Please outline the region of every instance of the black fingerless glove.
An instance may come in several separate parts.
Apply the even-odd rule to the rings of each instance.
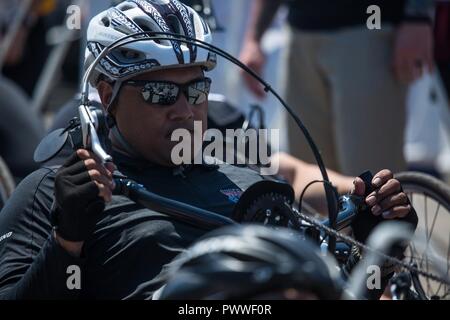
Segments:
[[[97,216],[103,212],[105,205],[103,198],[98,195],[99,191],[97,185],[91,179],[83,161],[74,153],[57,172],[55,180],[55,198],[52,209],[52,222],[60,236],[67,241],[84,241],[93,233]]]
[[[360,242],[366,243],[367,239],[372,231],[381,223],[387,221],[397,221],[406,222],[410,226],[412,231],[415,231],[418,223],[418,217],[413,207],[411,205],[411,210],[406,217],[391,220],[387,220],[382,217],[382,215],[376,216],[372,214],[370,207],[363,211],[358,213],[355,217],[351,225],[353,232],[354,238]]]
[[[359,242],[366,243],[367,239],[372,231],[381,223],[385,221],[400,221],[408,223],[410,226],[412,231],[415,231],[418,223],[418,217],[414,209],[410,203],[409,198],[407,203],[411,206],[411,210],[406,217],[390,220],[385,220],[381,215],[377,216],[373,215],[369,206],[366,206],[366,209],[362,211],[357,214],[352,222],[351,226],[353,231],[354,238]],[[366,171],[359,176],[365,183],[365,191],[364,198],[368,196],[374,190],[371,183],[373,176],[370,171]]]
[[[369,236],[378,225],[386,221],[393,221],[384,219],[381,215],[377,216],[373,215],[369,206],[365,206],[366,209],[358,213],[353,220],[351,225],[354,237],[358,242],[366,243]],[[381,289],[372,290],[368,290],[365,295],[367,299],[380,299],[386,285],[396,269],[396,265],[389,261],[386,261],[380,266],[381,270]],[[348,276],[363,257],[364,253],[358,248],[353,246],[348,260],[342,269],[345,275]],[[408,224],[412,231],[416,230],[418,222],[418,217],[408,198],[408,203],[411,207],[411,210],[406,217],[394,219],[394,221],[400,221]],[[403,259],[403,253],[409,243],[403,242],[393,246],[388,253],[388,255],[399,259]],[[365,183],[365,193],[364,198],[368,196],[373,190],[371,183],[373,177],[369,171],[360,176]]]

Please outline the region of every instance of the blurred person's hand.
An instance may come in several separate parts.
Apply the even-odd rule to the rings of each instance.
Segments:
[[[423,73],[429,71],[430,73],[433,69],[433,41],[432,26],[427,23],[412,22],[410,23],[402,23],[397,30],[394,46],[394,50],[393,69],[398,80],[404,83],[409,83],[421,77]]]
[[[240,60],[246,65],[259,75],[262,75],[266,60],[266,57],[263,51],[259,42],[255,41],[246,41],[241,51],[240,56]],[[264,98],[266,94],[262,85],[254,78],[249,74],[243,70],[240,71],[248,88],[257,98],[262,99]]]
[[[261,40],[264,34],[271,24],[275,15],[283,1],[281,0],[254,0],[251,8],[250,17],[250,22],[247,28],[243,46],[240,55],[240,60],[258,75],[261,76],[266,62],[266,58],[261,45]],[[262,99],[266,96],[263,85],[261,84],[254,78],[244,71],[242,69],[241,73],[248,88],[257,98]]]

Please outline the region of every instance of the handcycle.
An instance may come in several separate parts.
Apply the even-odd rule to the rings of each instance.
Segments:
[[[424,269],[428,271],[435,271],[435,266],[429,261],[433,259],[429,251],[435,250],[437,255],[444,258],[446,261],[445,269],[447,277],[449,275],[450,265],[450,186],[439,180],[429,175],[418,172],[400,172],[394,176],[401,182],[404,191],[407,195],[416,211],[419,216],[419,224],[415,234],[422,235],[422,240],[426,243],[425,248],[418,249],[417,240],[411,242],[406,251],[404,260],[410,264]],[[448,284],[443,284],[422,276],[413,273],[409,280],[406,276],[407,283],[410,283],[415,292],[423,299],[450,299],[450,288]],[[430,242],[434,244],[430,248]],[[398,274],[402,274],[401,270]]]
[[[146,207],[171,216],[178,220],[209,230],[232,224],[249,222],[277,226],[289,227],[302,230],[306,237],[314,237],[321,242],[322,246],[327,244],[327,233],[322,231],[321,226],[329,227],[329,221],[314,221],[307,210],[305,215],[293,208],[295,201],[292,190],[286,185],[256,185],[241,197],[240,206],[236,211],[231,219],[226,217],[169,199],[164,198],[149,192],[136,181],[131,181],[124,177],[116,177],[118,188],[115,193],[124,195]],[[448,208],[450,202],[448,188],[445,184],[425,174],[407,172],[395,175],[403,184],[404,191],[408,194],[414,205],[421,192],[428,196],[427,203],[433,198],[439,207]],[[404,280],[406,275],[413,283],[407,288],[402,287],[403,292],[407,290],[405,297],[412,299],[427,299],[440,297],[445,298],[444,293],[448,287],[448,283],[442,283],[414,273],[410,269],[404,268],[403,273],[399,271],[398,276],[393,276],[393,281]],[[341,230],[350,224],[352,218],[359,212],[361,199],[347,197],[340,198],[340,207],[336,229]],[[351,244],[339,240],[334,254],[338,262],[344,263],[351,251]],[[74,135],[78,134],[78,137],[72,137],[70,141],[83,141],[82,128],[78,119],[78,124],[69,129],[69,133]],[[442,296],[438,293],[428,292],[426,286],[427,281],[436,283],[440,288]],[[413,255],[407,253],[404,262],[414,265],[410,260],[423,260],[417,253]],[[92,118],[101,123],[102,114],[99,109],[92,108],[90,112],[97,113]],[[253,123],[251,117],[243,121],[244,128],[262,125]],[[253,114],[261,121],[261,110],[255,108]],[[419,215],[428,215],[427,211],[421,210]],[[418,266],[421,271],[424,266]],[[234,124],[241,126],[240,122]]]
[[[317,221],[293,207],[292,191],[288,187],[277,184],[256,184],[246,191],[247,195],[240,198],[245,203],[234,213],[232,218],[225,217],[169,199],[164,198],[150,192],[136,182],[128,180],[124,177],[117,180],[118,192],[147,207],[161,212],[188,223],[192,223],[207,230],[225,225],[250,221],[299,229],[304,229],[306,234],[317,239],[322,243],[326,241],[332,253],[335,253],[335,244],[333,239],[339,238],[353,245],[359,246],[390,260],[403,267],[413,274],[415,273],[432,278],[439,281],[447,286],[449,282],[445,277],[433,275],[399,260],[388,256],[384,253],[372,249],[366,245],[358,243],[347,236],[339,232],[340,228],[345,227],[362,208],[364,204],[362,200],[351,196],[340,198],[338,212],[333,211],[332,208],[337,199],[331,188],[325,188],[330,211],[335,213],[326,221]],[[77,141],[81,144],[73,147],[87,147],[94,151],[104,162],[111,159],[103,150],[101,140],[96,132],[101,132],[101,114],[89,111],[89,102],[87,96],[87,81],[84,81],[82,104],[79,108],[80,115],[79,122],[68,129],[73,141]],[[318,151],[300,120],[293,114],[302,129],[313,147],[326,183],[330,184]],[[121,45],[127,36],[108,47],[99,55],[86,74],[85,80],[89,78],[89,73],[107,51]],[[164,37],[151,32],[154,39],[172,37],[179,42],[179,35],[165,33]],[[185,37],[181,41],[198,44],[189,38]],[[271,90],[270,86],[263,82],[267,90]],[[288,110],[292,111],[283,103]]]

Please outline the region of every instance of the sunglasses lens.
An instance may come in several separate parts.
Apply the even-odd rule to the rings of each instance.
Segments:
[[[169,82],[162,82],[154,81],[146,82],[142,90],[142,95],[145,101],[150,104],[168,106],[173,105],[177,100],[181,89],[184,91],[189,104],[194,105],[200,104],[206,101],[210,90],[211,81],[209,78],[199,79],[188,84],[182,89],[184,86]]]
[[[192,83],[188,86],[187,94],[189,95],[187,97],[189,104],[194,105],[200,104],[206,101],[207,100],[210,89],[210,80],[206,78]]]
[[[142,95],[145,101],[152,104],[169,105],[173,104],[176,102],[179,92],[179,88],[176,84],[160,82],[147,82],[142,90]]]

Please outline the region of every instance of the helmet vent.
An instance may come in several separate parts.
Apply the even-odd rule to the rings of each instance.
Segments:
[[[105,27],[109,27],[110,25],[110,19],[106,16],[102,18],[101,21]]]
[[[184,31],[182,28],[178,18],[174,15],[168,15],[166,18],[167,23],[173,33],[180,34],[184,35]]]
[[[126,11],[136,8],[136,5],[133,3],[122,3],[117,6],[117,8],[123,12]]]
[[[139,58],[139,53],[133,51],[127,50],[122,50],[121,53],[126,59],[130,59],[131,60]]]
[[[138,17],[134,19],[134,22],[145,32],[150,32],[155,31],[150,24],[149,26],[149,22],[144,19],[142,19],[139,17]],[[160,44],[162,43],[158,40],[152,40],[154,41],[158,44]],[[162,37],[162,35],[158,34],[157,33],[156,37]]]
[[[118,62],[130,64],[131,63],[136,63],[145,60],[145,56],[144,55],[132,50],[126,49],[121,49],[117,50],[116,48],[111,54]]]

